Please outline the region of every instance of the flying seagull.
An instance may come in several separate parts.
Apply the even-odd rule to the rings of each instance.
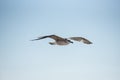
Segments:
[[[72,40],[82,42],[86,44],[91,44],[93,43],[88,40],[82,37],[77,37],[63,38],[56,35],[48,35],[46,36],[39,37],[36,39],[30,40],[33,41],[40,40],[46,38],[50,38],[55,40],[55,42],[49,42],[49,44],[54,45],[67,45],[71,43],[72,43],[74,42],[70,40]]]

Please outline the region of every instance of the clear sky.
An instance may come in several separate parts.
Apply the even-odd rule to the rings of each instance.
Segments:
[[[1,0],[0,3],[0,80],[120,80],[120,22],[120,0]],[[65,46],[53,46],[48,44],[49,41],[52,41],[52,39],[46,39],[39,41],[34,42],[28,41],[40,36],[48,35],[50,34],[55,34],[64,37],[79,36],[84,37],[88,39],[94,43],[91,45],[86,45],[82,43],[76,42],[72,44]]]

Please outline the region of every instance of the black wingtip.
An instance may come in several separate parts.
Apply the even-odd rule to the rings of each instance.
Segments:
[[[34,40],[29,40],[31,41],[35,41],[40,39],[32,39]]]
[[[91,42],[87,42],[89,43],[84,43],[87,44],[94,44]]]

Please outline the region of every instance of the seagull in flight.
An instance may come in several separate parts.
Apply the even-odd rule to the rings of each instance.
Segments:
[[[34,39],[30,41],[42,40],[40,39],[50,38],[56,41],[54,42],[49,42],[49,44],[54,45],[67,45],[71,43],[72,43],[74,42],[70,40],[72,40],[82,42],[85,44],[91,44],[93,43],[85,38],[81,37],[77,37],[63,38],[56,35],[48,35],[46,36],[39,37],[36,39]]]

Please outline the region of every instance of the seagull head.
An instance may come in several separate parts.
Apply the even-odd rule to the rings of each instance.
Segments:
[[[72,41],[65,38],[65,40],[69,42],[70,43],[74,43]]]

